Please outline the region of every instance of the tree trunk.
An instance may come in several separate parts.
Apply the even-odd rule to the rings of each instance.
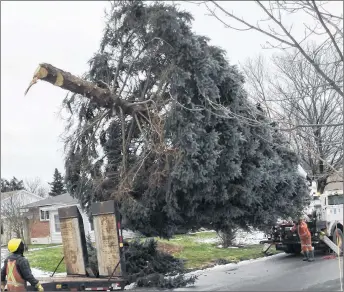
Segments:
[[[327,184],[327,178],[329,177],[322,177],[324,178],[319,178],[317,181],[317,192],[320,192],[318,193],[323,194],[325,188]]]
[[[42,80],[64,89],[84,96],[102,107],[111,109],[113,107],[117,107],[122,109],[124,114],[131,115],[136,112],[146,112],[146,107],[141,103],[131,103],[122,99],[114,93],[107,89],[102,88],[91,82],[85,80],[46,63],[41,63],[37,69],[30,84],[25,93],[26,95],[32,85],[36,83],[38,80]]]
[[[233,241],[235,240],[237,231],[239,229],[235,228],[227,228],[227,229],[223,231],[220,231],[219,230],[218,235],[221,241],[221,243],[224,248],[228,248],[228,247],[233,245]]]

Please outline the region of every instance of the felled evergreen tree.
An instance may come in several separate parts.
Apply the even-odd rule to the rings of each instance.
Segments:
[[[219,231],[227,229],[231,226],[256,227],[271,223],[278,217],[294,216],[303,206],[306,197],[305,184],[297,175],[298,158],[289,148],[282,136],[271,127],[271,122],[253,105],[249,102],[243,87],[244,79],[238,68],[229,64],[224,51],[209,44],[209,39],[192,32],[190,14],[179,10],[174,6],[158,2],[151,5],[142,1],[120,1],[111,8],[99,52],[90,60],[90,69],[85,79],[110,90],[115,104],[108,105],[94,99],[86,99],[77,94],[66,99],[65,104],[71,111],[71,121],[75,124],[75,118],[79,119],[78,128],[67,137],[66,177],[67,187],[87,211],[92,201],[114,199],[118,202],[128,228],[139,231],[146,235],[171,236],[179,229],[187,230],[202,227],[211,227]]]
[[[51,190],[49,193],[50,196],[57,196],[65,193],[66,192],[64,184],[64,180],[62,174],[57,170],[59,169],[55,168],[53,179],[53,182],[49,183],[50,187],[51,185]]]

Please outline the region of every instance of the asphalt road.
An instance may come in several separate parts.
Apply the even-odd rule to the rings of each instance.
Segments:
[[[314,263],[303,262],[301,256],[293,256],[284,254],[280,254],[269,258],[235,265],[219,266],[213,269],[200,272],[199,278],[193,287],[175,289],[175,291],[266,291],[341,291],[340,286],[340,280],[339,263],[338,258],[334,259],[323,259],[323,255],[317,255]],[[341,257],[341,267],[343,273],[343,257]]]

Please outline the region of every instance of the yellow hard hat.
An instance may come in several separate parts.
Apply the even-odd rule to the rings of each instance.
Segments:
[[[8,248],[9,252],[13,253],[17,251],[22,241],[23,240],[16,238],[11,239],[8,243]]]

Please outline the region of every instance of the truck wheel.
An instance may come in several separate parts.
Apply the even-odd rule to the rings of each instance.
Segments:
[[[293,248],[293,253],[298,255],[299,254],[301,253],[301,245],[294,245]]]
[[[294,250],[293,245],[287,245],[285,251],[285,253],[289,254],[294,253]]]
[[[334,229],[333,236],[333,242],[337,245],[343,250],[344,245],[343,236],[343,232],[338,227],[337,231],[335,230]]]

